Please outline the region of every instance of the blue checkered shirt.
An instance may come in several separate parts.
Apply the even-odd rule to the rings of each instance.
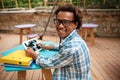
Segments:
[[[37,64],[46,68],[50,69],[54,68],[55,70],[54,69],[52,80],[91,80],[90,71],[90,64],[89,55],[89,51],[85,43],[81,37],[79,35],[75,29],[73,32],[60,42],[59,47],[59,53],[55,55],[50,58],[44,58],[44,56],[39,56],[36,60],[36,64]]]

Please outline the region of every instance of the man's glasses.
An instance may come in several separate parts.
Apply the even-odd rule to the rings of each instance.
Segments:
[[[65,20],[54,19],[54,23],[57,27],[58,26],[62,23],[62,25],[66,27],[70,26],[71,23],[75,21]]]

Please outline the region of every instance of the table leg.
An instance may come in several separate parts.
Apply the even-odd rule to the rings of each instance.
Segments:
[[[18,71],[18,80],[26,80],[26,71]]]
[[[27,34],[32,34],[33,33],[31,29],[32,28],[26,28]],[[28,36],[27,39],[30,39]]]
[[[87,41],[88,31],[89,30],[85,29],[85,33],[84,40]]]
[[[94,45],[95,44],[94,37],[94,29],[92,28],[89,29],[91,40],[92,44]]]
[[[22,41],[23,29],[21,27],[20,32],[20,43],[21,45]]]
[[[83,28],[82,31],[83,34],[82,35],[83,38],[86,42],[87,40],[88,29],[87,28]]]
[[[79,29],[77,30],[80,36],[83,37],[83,35],[82,32],[83,34],[82,30],[83,29]]]
[[[52,73],[50,69],[42,69],[42,73],[44,76],[45,80],[52,80]],[[42,75],[42,77],[43,77],[43,76]]]
[[[31,29],[32,28],[27,28],[28,34],[32,34],[33,33]]]

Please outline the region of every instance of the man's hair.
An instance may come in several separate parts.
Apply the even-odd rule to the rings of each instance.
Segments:
[[[82,15],[80,9],[79,9],[75,6],[71,4],[65,4],[65,5],[58,7],[58,8],[55,12],[54,14],[57,16],[60,11],[64,11],[71,12],[74,14],[74,22],[78,22],[78,25],[76,29],[79,29],[81,27],[82,23]]]

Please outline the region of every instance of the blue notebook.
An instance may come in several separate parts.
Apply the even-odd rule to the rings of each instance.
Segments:
[[[30,65],[30,66],[17,65],[13,64],[3,63],[5,64],[0,64],[2,66],[6,67],[10,67],[23,68],[29,68],[27,69],[33,68],[31,67],[35,64],[34,60]]]

